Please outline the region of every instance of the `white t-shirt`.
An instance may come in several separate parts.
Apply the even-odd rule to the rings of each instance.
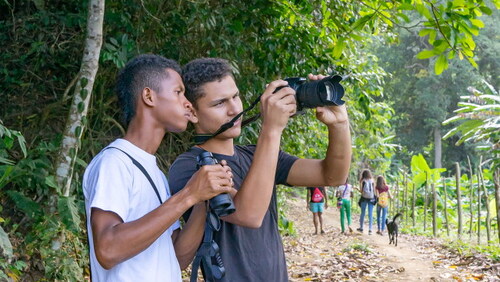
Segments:
[[[87,217],[87,225],[90,249],[90,258],[92,274],[92,281],[181,281],[181,273],[171,238],[172,232],[180,227],[178,220],[146,249],[135,256],[115,266],[109,270],[104,269],[97,260],[95,254],[90,221],[91,209],[93,207],[116,213],[125,222],[133,221],[142,217],[156,208],[161,204],[152,186],[142,171],[133,164],[131,159],[120,150],[111,148],[102,151],[93,159],[86,169],[83,180],[83,188]],[[148,153],[129,142],[123,139],[117,139],[108,146],[119,148],[126,152],[141,164],[146,170],[154,182],[164,203],[170,196],[170,193],[166,177],[157,166],[155,156]]]
[[[351,195],[352,187],[352,185],[348,184],[346,185],[342,185],[338,186],[338,195],[344,199],[350,199]],[[348,190],[345,190],[346,189]]]

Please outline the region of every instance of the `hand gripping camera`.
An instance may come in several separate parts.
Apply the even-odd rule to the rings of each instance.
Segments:
[[[230,195],[226,193],[224,193],[216,196],[209,200],[210,208],[214,211],[216,215],[220,217],[229,215],[235,212],[235,207],[232,199]],[[202,166],[207,165],[211,165],[219,163],[213,156],[211,152],[204,151],[197,156],[198,170]]]

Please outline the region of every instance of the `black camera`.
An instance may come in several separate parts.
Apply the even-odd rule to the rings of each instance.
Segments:
[[[232,199],[230,195],[226,193],[224,193],[216,196],[209,200],[210,208],[214,211],[216,215],[220,217],[229,215],[235,212],[235,207]],[[197,157],[198,168],[205,165],[209,165],[218,164],[217,158],[216,160],[211,152],[205,151],[200,153]]]
[[[340,83],[342,77],[338,75],[332,75],[324,78],[320,80],[307,82],[306,78],[299,77],[285,78],[284,80],[288,82],[288,86],[294,89],[296,92],[297,110],[300,111],[305,108],[314,108],[322,106],[339,105],[343,105],[345,102],[341,100],[344,95],[344,89]],[[284,87],[278,87],[276,90],[277,91]]]

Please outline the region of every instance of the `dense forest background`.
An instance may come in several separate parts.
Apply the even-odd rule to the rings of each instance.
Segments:
[[[262,92],[266,83],[277,78],[304,76],[311,73],[347,75],[344,83],[353,136],[353,153],[351,179],[357,179],[362,168],[370,168],[374,173],[395,177],[400,174],[411,175],[411,159],[420,154],[442,172],[443,176],[452,176],[457,162],[465,175],[477,166],[486,169],[486,193],[495,194],[497,211],[500,194],[498,184],[499,126],[498,96],[500,57],[498,1],[459,0],[451,1],[374,1],[316,0],[312,1],[264,0],[240,1],[107,1],[104,9],[97,9],[105,1],[26,1],[5,0],[0,3],[0,247],[0,277],[10,277],[15,280],[25,277],[81,280],[88,274],[85,220],[81,182],[86,164],[107,144],[124,133],[113,89],[116,73],[130,58],[143,53],[155,53],[185,63],[197,57],[221,57],[231,61],[245,105]],[[282,138],[282,149],[301,158],[322,158],[327,145],[326,128],[316,121],[312,110],[291,120]],[[157,155],[165,172],[177,155],[189,147],[190,133],[167,135]],[[259,131],[259,121],[246,127],[237,142],[244,144],[255,142]],[[455,109],[476,103],[477,107],[471,115],[463,114],[445,122],[456,115]],[[98,65],[85,64],[87,54],[97,54]],[[74,144],[65,153],[63,141],[73,135]],[[94,16],[100,14],[104,22],[101,27]],[[91,36],[88,26],[93,26],[97,36]],[[66,161],[68,169],[59,174]],[[477,122],[460,127],[472,119]],[[461,96],[468,96],[466,103]]]

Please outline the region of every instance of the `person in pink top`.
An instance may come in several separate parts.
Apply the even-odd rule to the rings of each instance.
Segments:
[[[388,205],[389,199],[392,199],[392,195],[391,195],[389,187],[386,183],[384,176],[378,175],[376,182],[376,195],[379,200],[377,204],[376,214],[377,220],[377,234],[382,235],[385,229],[385,222],[387,217],[388,211]]]

